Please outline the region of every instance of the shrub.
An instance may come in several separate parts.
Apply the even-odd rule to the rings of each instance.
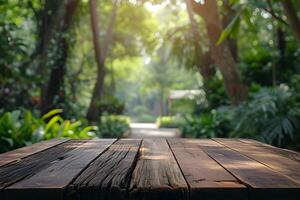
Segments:
[[[163,117],[158,117],[156,121],[157,126],[160,128],[176,128],[181,127],[179,126],[183,123],[183,119],[179,117],[173,116],[161,116]]]
[[[105,115],[101,117],[100,122],[98,128],[97,135],[98,137],[111,138],[117,138],[122,137],[124,133],[130,129],[130,122],[129,118],[125,116],[115,115]]]
[[[154,123],[156,121],[156,117],[153,115],[145,113],[146,114],[140,114],[136,117],[136,121],[140,122],[141,123]]]
[[[105,113],[112,115],[121,115],[124,111],[125,107],[124,103],[120,102],[117,98],[113,96],[105,95],[98,103],[100,113],[106,114]]]
[[[221,108],[219,111],[213,110],[210,112],[203,113],[199,116],[186,116],[184,122],[181,124],[180,129],[183,137],[208,138],[217,137],[225,137],[228,135],[228,131],[230,128],[228,124],[229,124],[229,117],[227,112],[224,112]]]
[[[252,100],[246,103],[239,106],[235,111],[235,116],[234,116],[236,124],[231,136],[238,137],[244,137],[244,136],[260,138],[271,144],[279,146],[285,146],[292,140],[296,137],[297,133],[299,130],[299,126],[300,108],[297,102],[293,101],[293,96],[291,92],[286,88],[262,88],[259,92],[252,95]]]
[[[62,113],[62,109],[55,109],[46,114],[42,117],[42,120],[45,120],[50,119],[47,123],[43,125],[43,130],[44,134],[43,139],[48,139],[60,137],[65,137],[70,138],[77,139],[81,138],[86,139],[94,137],[95,135],[94,131],[96,131],[98,127],[94,126],[89,126],[85,125],[84,120],[76,120],[78,121],[67,120],[63,119],[59,114]]]
[[[41,118],[37,118],[33,116],[31,112],[27,111],[22,111],[18,110],[10,112],[3,113],[0,117],[0,152],[4,152],[30,144],[43,140],[60,137],[77,138],[89,138],[94,137],[93,131],[97,128],[93,126],[87,126],[83,125],[82,121],[75,121],[65,120],[59,115],[63,111],[59,109],[55,109],[46,114]]]
[[[300,138],[300,129],[299,125],[300,121],[300,106],[298,102],[299,97],[293,93],[290,89],[285,86],[283,86],[276,88],[262,88],[257,92],[250,94],[250,100],[236,107],[230,106],[223,106],[209,112],[205,112],[197,116],[191,116],[185,117],[185,122],[181,125],[181,130],[184,137],[202,137],[245,137],[258,139],[277,146],[284,147],[300,148],[295,141]]]

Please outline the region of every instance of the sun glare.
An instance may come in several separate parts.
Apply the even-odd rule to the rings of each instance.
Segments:
[[[153,5],[152,3],[148,2],[146,3],[145,4],[146,9],[147,9],[152,12],[158,12],[162,7],[162,5],[161,4]]]

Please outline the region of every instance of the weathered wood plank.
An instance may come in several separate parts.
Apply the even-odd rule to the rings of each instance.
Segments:
[[[134,169],[136,162],[141,141],[140,139],[121,139],[115,143],[104,153],[99,157],[74,181],[69,189],[68,194],[68,199],[94,200],[101,199],[128,199],[127,192],[129,186],[131,175]]]
[[[28,146],[21,148],[8,152],[1,154],[0,155],[0,167],[9,163],[16,161],[34,154],[47,149],[63,143],[69,140],[70,139],[52,139],[50,140],[41,142]]]
[[[65,154],[59,159],[54,162],[49,166],[29,178],[25,179],[14,184],[7,188],[6,188],[5,192],[6,198],[11,199],[44,199],[42,200],[51,199],[57,199],[55,200],[63,199],[63,195],[64,189],[70,182],[96,158],[112,144],[116,139],[97,139],[95,140],[90,140]]]
[[[142,145],[140,149],[140,156],[137,162],[136,167],[132,175],[130,186],[130,199],[141,199],[143,200],[148,199],[157,199],[155,200],[164,199],[162,200],[171,199],[187,199],[188,195],[188,187],[178,165],[165,139],[144,139]]]
[[[205,153],[197,146],[198,140],[186,139],[169,139],[168,142],[181,169],[190,188],[190,199],[193,200],[199,199],[204,200],[212,200],[210,199],[219,200],[223,199],[238,200],[247,199],[247,188],[243,185],[237,181],[238,180],[228,172],[214,160]]]
[[[12,184],[29,177],[33,175],[44,168],[50,165],[54,161],[58,159],[62,156],[67,152],[72,150],[86,141],[69,141],[67,142],[37,153],[33,155],[9,164],[5,165],[0,168],[0,197],[4,197],[4,188]]]
[[[283,175],[277,173],[272,170],[266,166],[260,163],[245,156],[240,153],[226,147],[212,140],[199,140],[199,144],[200,148],[204,150],[207,154],[215,160],[227,170],[245,184],[251,186],[249,193],[249,198],[257,200],[258,199],[275,199],[296,200],[300,194],[300,185],[287,177]]]
[[[298,162],[300,162],[300,153],[287,149],[280,148],[263,143],[252,139],[238,139],[240,142],[251,145],[260,147],[262,146],[266,148],[264,149],[271,153],[278,154],[283,155],[281,156],[287,157]]]
[[[272,153],[265,148],[267,147],[261,146],[251,145],[243,143],[238,140],[234,139],[226,139],[216,138],[214,140],[228,147],[245,155],[250,158],[259,162],[269,167],[275,171],[287,176],[291,179],[295,181],[300,184],[300,163],[298,162],[282,156],[280,154]]]
[[[65,143],[61,144],[49,149],[42,151],[31,156],[18,161],[18,162],[11,163],[1,167],[0,170],[0,189],[2,189],[25,178],[29,177],[48,166],[54,161],[61,158],[64,154],[79,146],[86,141],[72,141],[72,140]]]

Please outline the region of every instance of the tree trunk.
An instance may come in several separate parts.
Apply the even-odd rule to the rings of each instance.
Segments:
[[[41,109],[41,114],[44,114],[55,107],[56,101],[63,102],[64,98],[64,84],[65,67],[67,59],[69,46],[67,39],[65,35],[68,32],[71,22],[79,3],[79,0],[69,0],[66,2],[61,2],[63,9],[62,17],[56,16],[57,20],[59,18],[53,26],[55,26],[56,34],[51,38],[55,39],[57,45],[60,45],[57,49],[57,57],[51,69],[50,73],[50,77],[47,83],[43,87],[44,89],[42,98]]]
[[[208,35],[210,42],[212,54],[212,57],[215,63],[218,67],[223,77],[226,90],[228,95],[231,100],[232,104],[236,105],[246,99],[247,95],[247,87],[242,83],[238,69],[229,47],[228,41],[225,41],[219,45],[216,45],[216,43],[223,30],[221,21],[219,16],[217,4],[216,0],[206,0],[204,4],[197,3],[193,0],[190,0],[192,7],[196,13],[202,16],[206,24]]]
[[[185,0],[186,5],[191,25],[191,27],[193,35],[194,45],[196,57],[196,65],[200,73],[203,78],[203,87],[206,92],[207,90],[207,85],[208,81],[212,78],[215,73],[215,70],[213,66],[213,62],[211,58],[210,52],[203,53],[200,44],[201,37],[200,35],[199,28],[193,14],[191,6],[189,0]]]
[[[236,15],[236,14],[235,10],[232,7],[231,2],[230,4],[229,0],[223,0],[223,10],[224,14],[222,16],[222,20],[223,28],[227,27],[231,22]],[[233,38],[227,38],[230,50],[235,61],[239,60],[238,59],[238,50],[237,39]]]
[[[50,76],[49,80],[46,87],[46,91],[42,100],[42,104],[41,113],[42,115],[57,107],[59,105],[56,105],[64,102],[64,77],[66,69],[65,70],[66,59],[67,61],[68,44],[66,40],[64,39],[61,44],[61,53],[60,58],[56,61],[55,66],[51,69]]]
[[[297,15],[297,11],[295,9],[291,0],[282,0],[282,5],[289,24],[291,28],[294,33],[295,36],[300,43],[300,20]]]
[[[40,98],[41,102],[40,107],[41,114],[45,113],[48,102],[45,102],[46,98],[47,82],[49,76],[48,75],[47,64],[48,66],[48,58],[49,48],[56,32],[58,27],[58,23],[63,16],[63,2],[60,0],[46,0],[43,9],[40,10],[39,13],[41,20],[37,22],[38,36],[38,43],[35,51],[38,59],[38,66],[37,70],[39,75],[40,81],[40,92],[41,90]]]
[[[91,25],[93,37],[93,40],[95,56],[97,65],[97,78],[93,93],[87,113],[87,119],[90,121],[97,121],[100,116],[100,112],[99,103],[102,96],[104,84],[105,74],[106,73],[105,66],[105,61],[107,54],[111,38],[114,25],[116,19],[117,7],[117,1],[114,2],[114,5],[112,13],[110,22],[108,26],[104,40],[104,43],[102,48],[99,40],[100,34],[98,24],[98,16],[96,8],[97,8],[97,0],[91,0],[89,1],[91,20]]]
[[[285,61],[285,51],[286,45],[285,34],[283,30],[281,29],[283,28],[278,27],[277,30],[277,44],[279,55],[279,63],[280,67],[284,67]]]

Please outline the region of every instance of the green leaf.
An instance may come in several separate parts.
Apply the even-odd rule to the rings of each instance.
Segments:
[[[243,18],[246,22],[248,26],[252,29],[254,28],[254,26],[252,22],[251,21],[251,11],[250,10],[245,8],[242,13],[243,14]]]
[[[60,116],[56,116],[52,118],[51,119],[47,124],[45,128],[45,132],[47,133],[57,122],[61,122],[62,120],[62,118]]]
[[[42,116],[43,121],[44,120],[58,114],[62,113],[64,111],[61,109],[56,109],[49,111],[49,112]]]
[[[88,134],[88,132],[97,130],[97,127],[95,126],[89,126],[85,127],[82,131],[80,131],[79,135],[81,138],[90,137]]]
[[[80,121],[76,121],[74,122],[70,125],[69,129],[74,130],[82,125],[82,122]]]
[[[15,124],[18,120],[21,114],[21,111],[17,110],[11,112],[12,122]]]
[[[240,21],[240,16],[238,15],[234,17],[234,18],[229,24],[223,31],[216,44],[218,45],[222,43],[228,36],[238,29],[239,29]]]

